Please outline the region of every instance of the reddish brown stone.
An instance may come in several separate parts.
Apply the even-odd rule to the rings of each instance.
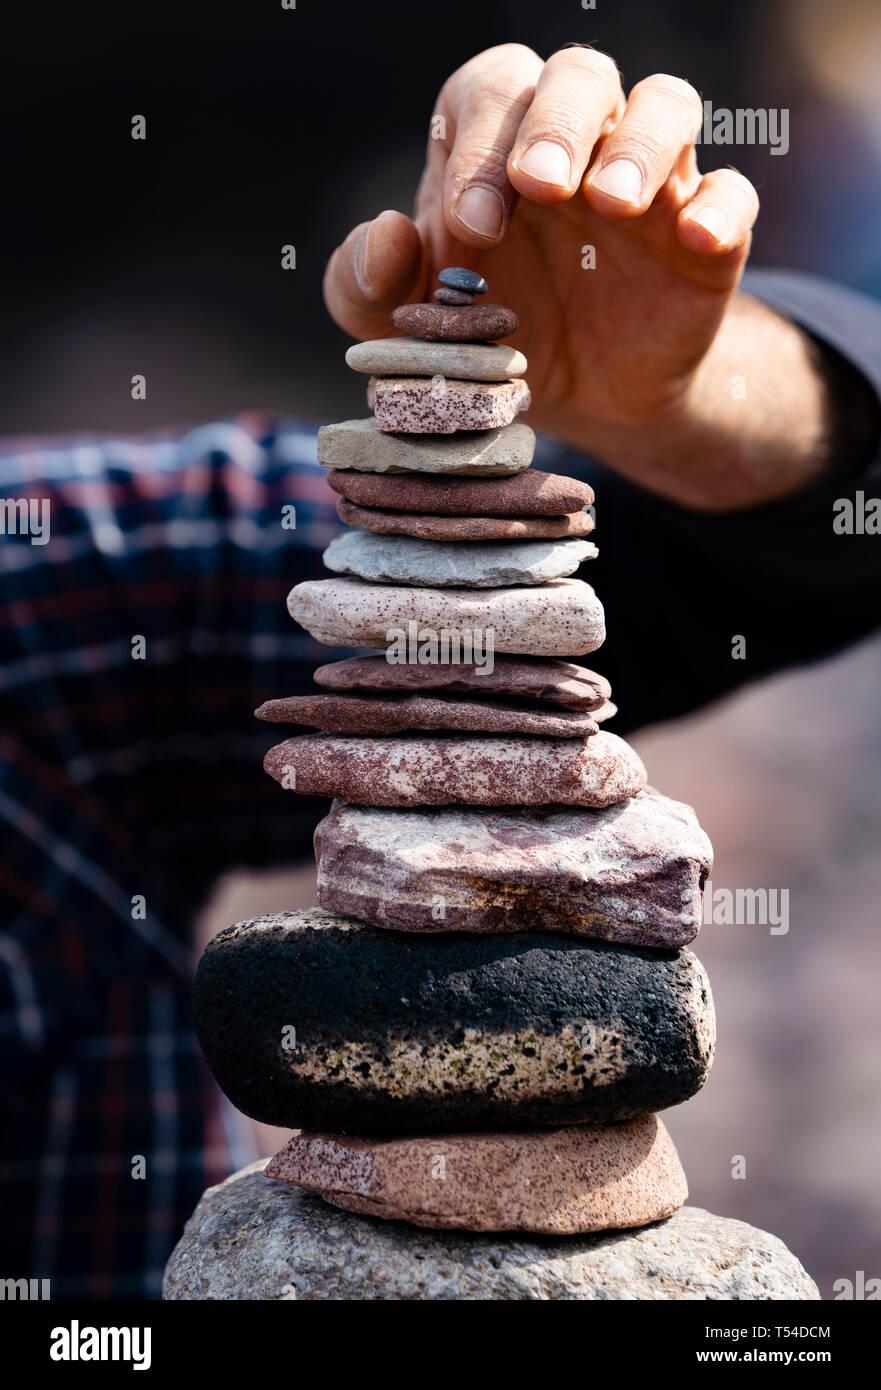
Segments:
[[[433,341],[493,341],[507,337],[516,332],[519,326],[518,316],[512,311],[499,305],[480,303],[459,307],[439,304],[422,303],[401,306],[393,311],[392,318],[396,327],[409,335]]]
[[[573,538],[590,534],[594,528],[593,518],[587,510],[567,516],[553,517],[498,517],[417,515],[409,512],[384,511],[374,508],[363,508],[342,497],[337,502],[338,515],[345,524],[378,534],[410,536],[428,540],[467,541]]]
[[[473,700],[460,700],[418,695],[391,697],[318,694],[269,700],[255,711],[257,717],[272,722],[301,724],[332,733],[378,735],[420,730],[446,730],[570,738],[588,737],[598,732],[598,725],[588,713],[578,711],[554,710]]]
[[[383,655],[349,658],[319,666],[314,673],[316,683],[332,690],[365,692],[386,691],[442,690],[452,694],[503,696],[521,700],[536,700],[570,708],[594,712],[608,703],[612,688],[604,677],[578,664],[551,659],[543,660],[495,654],[493,670],[473,664],[443,665],[392,664]]]
[[[525,1230],[552,1236],[640,1226],[666,1218],[681,1207],[688,1195],[685,1175],[671,1138],[659,1117],[653,1114],[624,1123],[597,1128],[581,1126],[555,1130],[418,1136],[403,1138],[364,1138],[315,1132],[296,1134],[265,1168],[265,1176],[318,1192],[328,1201],[347,1210],[432,1228],[484,1231]]]
[[[601,732],[584,739],[548,739],[518,736],[356,736],[308,734],[286,740],[267,751],[263,768],[289,791],[335,798],[358,805],[386,807],[416,807],[460,804],[484,806],[533,806],[550,804],[604,807],[635,795],[646,786],[646,771],[636,752],[616,735]]]
[[[594,492],[586,483],[560,475],[529,469],[514,476],[482,479],[444,475],[427,475],[405,472],[389,475],[334,468],[327,474],[329,486],[358,506],[435,515],[509,517],[562,516],[578,512],[594,502]]]
[[[473,305],[475,301],[474,295],[464,291],[442,286],[433,292],[433,299],[440,304],[450,306],[458,306]]]

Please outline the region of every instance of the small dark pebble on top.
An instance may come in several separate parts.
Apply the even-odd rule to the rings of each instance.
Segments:
[[[463,306],[472,305],[475,301],[474,295],[463,291],[449,288],[443,286],[433,292],[433,299],[440,304],[455,306]]]
[[[442,270],[438,276],[441,285],[457,290],[472,294],[485,294],[489,288],[485,279],[474,271],[459,267],[450,267]]]

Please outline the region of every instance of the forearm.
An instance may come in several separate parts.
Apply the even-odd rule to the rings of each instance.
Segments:
[[[779,501],[867,459],[877,434],[877,403],[866,380],[831,349],[822,347],[794,323],[746,293],[736,296],[711,348],[672,404],[649,420],[626,427],[567,419],[541,423],[574,446],[594,455],[624,477],[678,505],[700,511],[721,513],[744,510]]]

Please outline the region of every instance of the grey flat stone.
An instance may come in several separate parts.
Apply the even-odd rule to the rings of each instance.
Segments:
[[[592,542],[581,539],[474,542],[425,540],[406,536],[390,536],[364,531],[351,531],[334,538],[322,556],[327,569],[375,582],[427,586],[479,588],[542,584],[572,575],[583,562],[596,556],[597,548]]]
[[[430,434],[395,434],[379,430],[373,417],[322,426],[318,432],[317,448],[319,461],[324,467],[380,473],[410,472],[472,476],[511,476],[528,468],[534,455],[535,436],[530,426],[517,422],[501,428],[467,432],[449,436]]]
[[[745,1223],[686,1206],[663,1222],[633,1231],[539,1239],[433,1231],[341,1212],[314,1195],[263,1176],[264,1160],[238,1172],[203,1195],[167,1265],[163,1287],[165,1300],[398,1301],[819,1300],[819,1291],[798,1260],[778,1238]]]
[[[478,381],[501,381],[525,375],[528,359],[514,347],[495,344],[440,342],[432,342],[415,338],[391,338],[363,342],[348,348],[345,361],[354,370],[376,376],[446,376],[458,379]]]

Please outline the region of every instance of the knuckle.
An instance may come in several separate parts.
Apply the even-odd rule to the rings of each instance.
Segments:
[[[460,87],[504,93],[510,96],[511,92],[522,88],[524,81],[534,82],[543,64],[538,55],[528,46],[516,43],[508,43],[486,50],[462,66],[450,80],[456,80]]]
[[[507,186],[507,153],[497,145],[485,139],[474,138],[457,141],[447,164],[446,172],[451,188],[458,191],[467,184],[476,181],[490,184],[503,191]]]
[[[673,75],[660,73],[652,75],[641,80],[634,88],[634,93],[660,95],[683,110],[698,117],[702,117],[703,113],[702,101],[698,92],[689,82]]]
[[[620,83],[620,75],[617,65],[610,56],[596,49],[574,45],[558,50],[548,61],[548,66],[558,69],[575,71],[581,77],[587,76],[608,85],[617,87]]]
[[[540,139],[548,139],[565,146],[571,155],[584,141],[586,133],[586,111],[574,103],[561,98],[559,92],[554,100],[545,99],[536,104],[535,110],[530,112],[518,138],[518,147],[524,147]]]
[[[717,177],[722,185],[736,195],[750,207],[758,210],[759,200],[758,194],[754,186],[747,177],[732,167],[717,171]]]
[[[629,122],[618,130],[608,142],[603,155],[604,165],[620,158],[628,159],[635,163],[646,176],[655,172],[659,164],[665,167],[669,162],[669,148],[663,131],[654,125],[633,122]]]

